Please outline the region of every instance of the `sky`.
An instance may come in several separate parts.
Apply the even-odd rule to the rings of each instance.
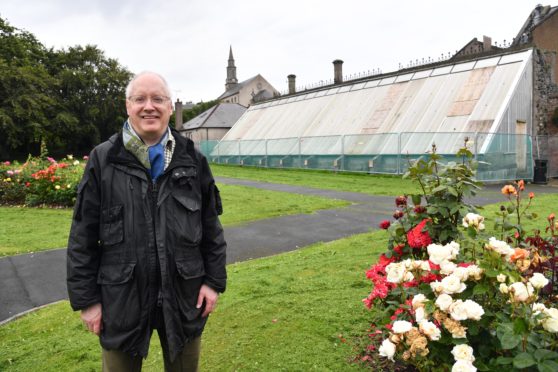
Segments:
[[[93,44],[134,73],[149,70],[162,74],[169,83],[174,99],[196,102],[215,99],[224,92],[229,47],[232,46],[239,82],[260,74],[280,92],[287,91],[287,75],[296,74],[297,86],[302,87],[333,78],[333,59],[343,59],[343,74],[347,75],[379,70],[383,73],[397,71],[400,65],[407,66],[411,60],[436,59],[458,50],[475,37],[481,41],[484,34],[497,43],[509,42],[515,37],[531,12],[540,1],[524,0],[402,0],[398,1],[374,0],[288,0],[275,1],[253,0],[47,0],[2,0],[0,15],[13,26],[33,33],[45,46],[59,49],[77,45]],[[540,3],[544,5],[557,5],[552,3]]]

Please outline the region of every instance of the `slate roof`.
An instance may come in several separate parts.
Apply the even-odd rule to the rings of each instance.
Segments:
[[[236,103],[219,103],[194,118],[183,124],[182,130],[191,130],[199,128],[230,128],[242,115],[246,111],[246,107]]]
[[[254,80],[261,75],[257,75],[237,84],[232,88],[226,91],[216,99],[220,100],[223,99],[238,93],[244,86],[249,84]]]

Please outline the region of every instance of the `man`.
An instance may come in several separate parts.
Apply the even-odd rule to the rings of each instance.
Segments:
[[[146,357],[152,332],[156,328],[162,347],[166,371],[197,371],[201,335],[209,313],[214,310],[219,293],[224,291],[226,283],[225,257],[226,245],[218,216],[222,211],[219,194],[205,157],[195,149],[192,141],[181,136],[168,125],[172,110],[169,87],[163,77],[151,72],[143,72],[133,77],[126,90],[126,106],[128,118],[120,132],[98,146],[91,152],[82,180],[79,185],[68,246],[67,267],[67,285],[72,309],[81,311],[81,318],[89,330],[99,336],[102,347],[103,371],[141,371],[142,359]]]

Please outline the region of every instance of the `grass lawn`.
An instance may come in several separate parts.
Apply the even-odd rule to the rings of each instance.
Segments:
[[[71,222],[72,210],[66,209],[0,207],[0,257],[3,256],[66,247]],[[262,190],[248,187],[219,184],[224,207],[224,213],[221,217],[222,225],[229,226],[261,219],[294,214],[311,213],[316,210],[347,206],[348,202],[344,201],[282,192]]]
[[[361,173],[336,173],[329,171],[290,169],[281,169],[248,167],[232,166],[212,164],[211,168],[215,176],[229,177],[275,183],[297,185],[326,189],[343,191],[358,192],[375,195],[395,195],[417,193],[417,185],[406,179],[404,180],[399,176],[391,176],[373,175]]]
[[[201,369],[208,371],[253,371],[362,370],[360,366],[348,362],[356,355],[355,343],[356,337],[365,335],[367,327],[367,311],[361,301],[370,291],[370,284],[365,277],[365,271],[385,249],[387,235],[383,230],[370,233],[357,235],[328,243],[321,243],[299,250],[275,256],[228,265],[229,285],[209,323],[204,336]],[[67,301],[32,313],[0,328],[0,370],[27,371],[38,365],[45,371],[99,370],[99,347],[95,337],[87,333],[81,325],[77,314],[72,313]],[[537,221],[530,221],[525,225],[528,231],[535,227],[543,228],[548,214],[558,210],[558,194],[537,195],[532,209],[540,215]],[[144,365],[146,371],[159,371],[162,364],[158,342],[154,336],[151,352]],[[492,228],[491,218],[501,203],[488,207],[480,213],[487,217],[487,230]]]

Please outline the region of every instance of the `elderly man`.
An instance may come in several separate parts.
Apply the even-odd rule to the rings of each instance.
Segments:
[[[126,106],[128,118],[120,132],[95,148],[91,153],[78,190],[68,247],[67,266],[67,285],[72,309],[81,311],[81,318],[89,330],[99,336],[102,347],[103,371],[139,371],[143,360],[147,355],[152,332],[156,328],[162,347],[166,371],[196,371],[198,363],[201,335],[209,314],[214,310],[219,293],[225,290],[226,280],[225,257],[226,245],[218,216],[222,211],[219,193],[205,157],[194,148],[193,142],[181,136],[168,125],[172,110],[169,87],[163,77],[153,72],[143,72],[133,77],[126,90]]]

